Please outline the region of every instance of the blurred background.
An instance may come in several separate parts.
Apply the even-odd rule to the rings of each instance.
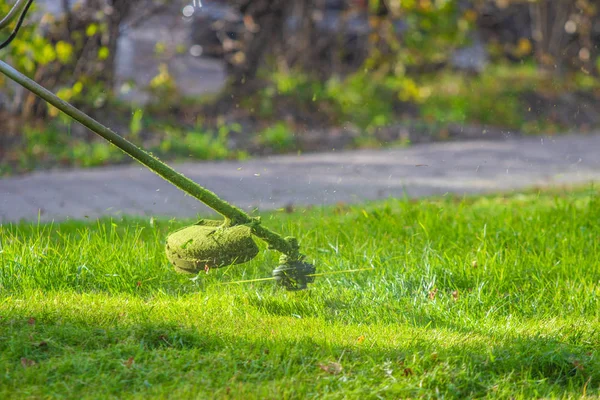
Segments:
[[[193,160],[242,159],[256,155],[325,151],[367,147],[406,146],[414,143],[471,139],[501,139],[523,135],[588,132],[600,126],[600,6],[596,0],[210,0],[167,1],[149,0],[37,0],[20,34],[10,47],[0,51],[1,58],[128,138],[167,160]],[[40,168],[85,167],[130,162],[123,154],[0,75],[0,175],[18,174]],[[5,15],[14,1],[0,0],[0,15]]]

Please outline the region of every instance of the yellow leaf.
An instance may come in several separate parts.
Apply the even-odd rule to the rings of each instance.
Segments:
[[[72,98],[73,93],[72,89],[67,88],[63,88],[59,90],[56,95],[63,100],[68,101]]]
[[[35,64],[31,59],[27,58],[26,58],[22,60],[23,64],[23,68],[29,73],[33,73],[35,69]]]
[[[89,25],[88,26],[86,29],[86,35],[89,37],[94,36],[98,31],[98,25],[94,23],[93,23]]]
[[[73,93],[78,94],[82,92],[83,86],[82,82],[78,81],[73,86]]]
[[[155,46],[155,53],[158,55],[162,55],[166,51],[166,47],[165,43],[161,42],[157,42]]]
[[[109,49],[107,47],[103,46],[98,51],[98,58],[101,60],[106,60],[108,57],[110,53]]]
[[[64,64],[67,64],[70,60],[72,56],[73,52],[73,47],[71,44],[64,41],[59,41],[56,45],[56,54],[60,62]]]
[[[59,114],[59,110],[53,106],[52,106],[48,104],[48,115],[53,118],[57,117]]]
[[[531,41],[526,38],[520,38],[517,44],[516,53],[517,56],[524,56],[529,55],[532,51],[533,47]]]
[[[40,59],[39,57],[39,62],[42,64],[47,64],[54,61],[56,58],[56,53],[54,47],[50,44],[46,44],[42,49]]]

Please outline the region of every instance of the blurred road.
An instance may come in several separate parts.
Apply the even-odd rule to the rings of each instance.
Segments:
[[[407,196],[418,197],[451,193],[458,194],[479,193],[566,184],[580,184],[600,181],[600,132],[593,135],[556,137],[552,138],[529,137],[502,141],[480,141],[430,144],[387,150],[368,150],[281,156],[237,162],[185,163],[174,166],[177,170],[245,210],[256,208],[266,210],[293,205],[321,205]],[[130,165],[83,170],[40,172],[25,176],[0,180],[0,222],[31,221],[54,221],[124,215],[190,217],[209,212],[204,206],[139,165]]]

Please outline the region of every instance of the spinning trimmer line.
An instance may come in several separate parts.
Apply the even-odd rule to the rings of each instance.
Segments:
[[[294,237],[284,237],[263,226],[259,218],[252,217],[240,209],[221,199],[217,195],[178,172],[149,153],[138,147],[102,124],[0,60],[0,72],[122,150],[127,154],[169,182],[214,210],[222,216],[223,220],[200,220],[195,224],[170,233],[166,240],[166,255],[177,271],[192,274],[212,268],[216,268],[248,262],[258,255],[258,248],[252,236],[256,236],[266,242],[269,249],[281,252],[280,264],[273,272],[273,277],[255,280],[254,281],[273,280],[288,290],[302,290],[317,277],[315,266],[305,261],[305,256],[300,253],[298,242]],[[0,30],[18,20],[9,37],[0,44],[0,49],[6,47],[15,37],[33,0],[18,0],[5,18],[0,21]],[[252,281],[239,281],[244,283]]]

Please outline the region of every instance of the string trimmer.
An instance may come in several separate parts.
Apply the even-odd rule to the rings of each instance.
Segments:
[[[315,266],[305,261],[305,255],[300,253],[298,242],[294,237],[283,237],[263,226],[259,218],[250,217],[247,213],[221,199],[214,193],[204,188],[175,170],[149,153],[138,147],[102,124],[0,60],[0,72],[122,150],[127,154],[175,186],[202,202],[222,216],[223,220],[202,220],[191,226],[185,227],[169,234],[166,240],[166,256],[178,272],[195,273],[211,268],[216,268],[248,262],[258,255],[258,248],[252,236],[256,236],[266,242],[269,248],[281,252],[280,264],[273,272],[273,279],[288,290],[303,290],[314,278]],[[7,39],[0,44],[0,49],[6,47],[16,36],[31,5],[34,0],[18,0],[5,18],[0,21],[0,29],[7,27],[17,19],[16,25]]]

